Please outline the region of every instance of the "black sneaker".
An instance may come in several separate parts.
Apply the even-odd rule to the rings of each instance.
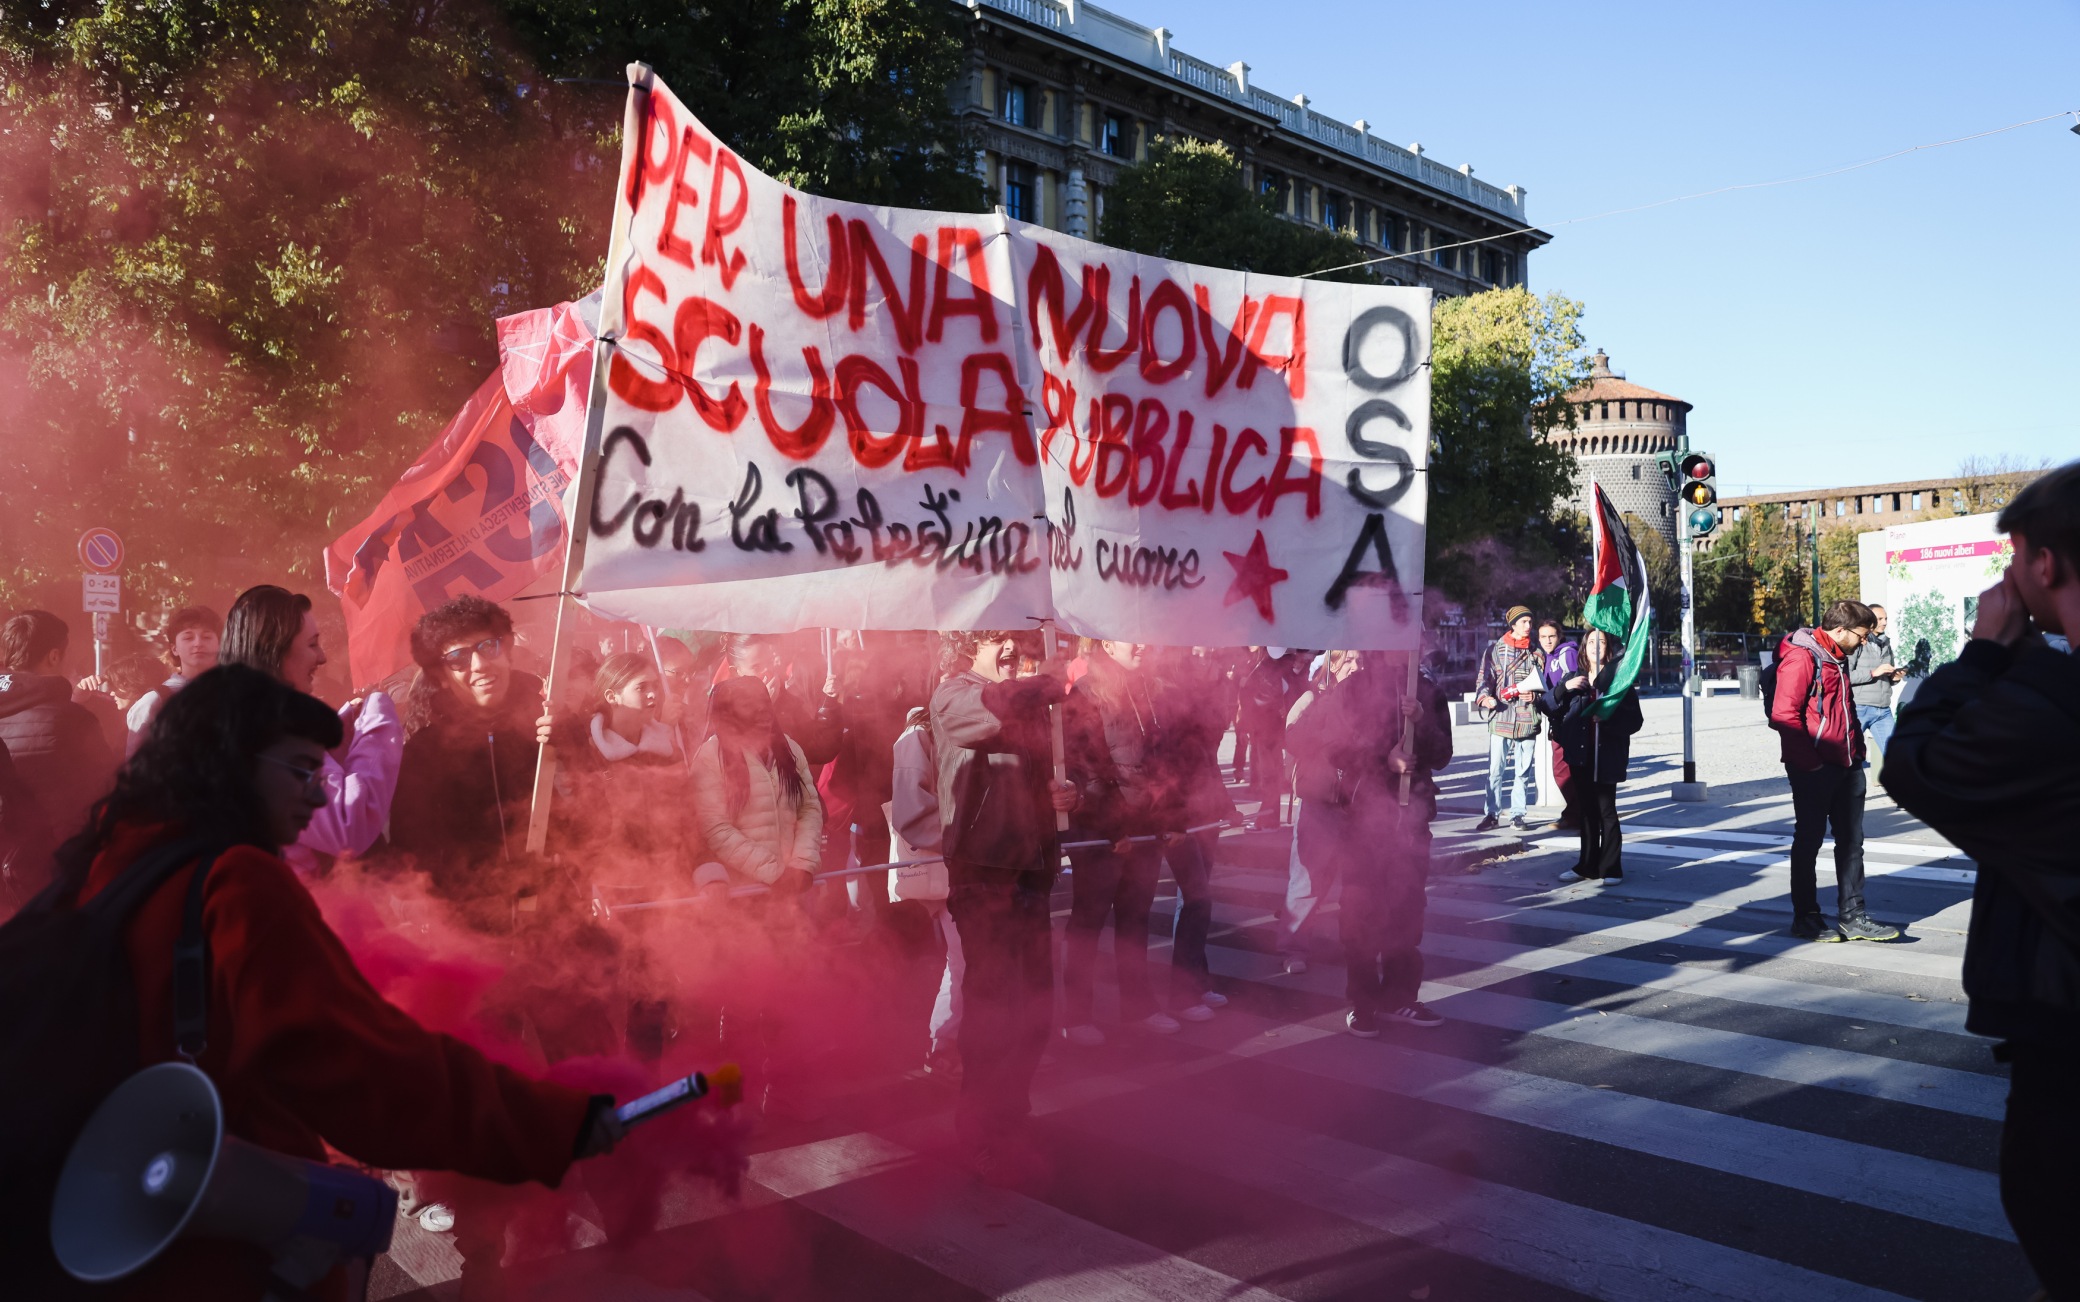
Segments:
[[[1358,1038],[1369,1039],[1377,1038],[1380,1033],[1376,1017],[1370,1010],[1353,1009],[1347,1016],[1346,1025],[1349,1032]]]
[[[1531,825],[1528,819],[1524,816],[1520,815],[1509,821],[1512,828],[1520,831],[1529,830]]]
[[[1818,913],[1802,913],[1796,915],[1789,931],[1793,938],[1811,941],[1832,940],[1836,938],[1836,934],[1828,926],[1824,916]]]
[[[1901,934],[1898,929],[1875,921],[1862,912],[1839,919],[1838,925],[1841,938],[1846,941],[1860,940],[1885,941],[1899,938]]]
[[[1490,814],[1484,817],[1474,827],[1474,832],[1483,832],[1491,830],[1498,826],[1501,821],[1498,816]]]
[[[1444,1019],[1418,1001],[1393,1010],[1386,1015],[1389,1019],[1421,1028],[1434,1028],[1443,1024]]]

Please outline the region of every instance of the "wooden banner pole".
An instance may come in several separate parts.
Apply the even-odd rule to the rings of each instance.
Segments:
[[[577,482],[566,507],[566,555],[557,596],[557,611],[543,708],[552,714],[561,683],[569,671],[572,615],[596,498],[599,455],[607,396],[606,383],[616,341],[623,333],[621,280],[628,257],[633,208],[630,180],[638,174],[653,74],[647,65],[632,62],[628,67],[629,94],[624,114],[621,171],[592,360],[584,440],[579,457]],[[545,850],[552,802],[556,759],[553,744],[541,743],[533,786],[526,846],[529,853],[540,854]]]
[[[1065,743],[1064,739],[1063,704],[1058,702],[1049,706],[1054,781],[1059,782],[1066,781]],[[1054,621],[1046,619],[1041,625],[1044,658],[1051,665],[1059,660],[1059,641]],[[1070,815],[1065,811],[1056,810],[1057,831],[1068,831]]]

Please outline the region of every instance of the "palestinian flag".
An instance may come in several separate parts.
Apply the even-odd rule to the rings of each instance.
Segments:
[[[1623,521],[1622,516],[1600,485],[1591,483],[1594,497],[1592,568],[1592,588],[1584,604],[1585,623],[1622,642],[1622,650],[1607,693],[1591,713],[1598,719],[1608,718],[1637,679],[1648,650],[1649,595],[1645,561]]]

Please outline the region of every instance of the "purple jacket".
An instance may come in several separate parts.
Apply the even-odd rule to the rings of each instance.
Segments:
[[[1581,674],[1579,642],[1566,641],[1558,644],[1553,651],[1545,656],[1543,676],[1549,690],[1557,693],[1568,679]]]
[[[316,812],[300,839],[282,855],[299,874],[309,878],[324,866],[320,857],[357,856],[366,852],[386,830],[396,786],[405,735],[394,706],[385,692],[370,692],[348,735],[344,762],[328,753],[322,775],[328,803]]]

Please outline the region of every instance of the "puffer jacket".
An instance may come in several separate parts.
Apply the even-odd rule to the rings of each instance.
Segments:
[[[72,685],[60,677],[12,671],[0,673],[0,743],[8,748],[20,778],[35,796],[54,837],[61,841],[81,830],[92,804],[111,789],[117,763],[93,715],[73,699]]]
[[[1846,768],[1860,765],[1864,755],[1862,731],[1857,722],[1848,685],[1847,662],[1831,638],[1811,628],[1797,630],[1778,646],[1775,689],[1770,709],[1770,726],[1779,732],[1782,762],[1789,768],[1810,772],[1827,765]],[[1816,666],[1820,675],[1818,691],[1813,691]]]
[[[789,739],[790,756],[802,778],[803,793],[797,805],[783,800],[778,774],[767,768],[756,749],[742,749],[749,787],[740,806],[733,808],[720,748],[733,744],[714,735],[695,752],[692,780],[695,821],[712,862],[701,865],[695,875],[696,885],[732,882],[773,884],[790,868],[813,874],[820,859],[823,811],[802,746]]]

